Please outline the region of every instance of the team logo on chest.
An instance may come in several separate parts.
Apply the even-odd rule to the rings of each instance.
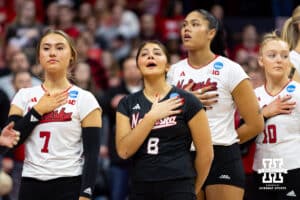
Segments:
[[[223,67],[224,66],[222,62],[216,62],[215,64],[214,62],[213,68],[214,68],[212,72],[213,75],[220,75],[220,71]]]
[[[69,97],[72,98],[77,98],[79,92],[75,90],[73,90],[69,92]]]
[[[286,91],[290,93],[294,92],[296,88],[296,86],[294,85],[289,85],[288,87],[287,85]]]
[[[177,124],[176,120],[176,116],[170,116],[159,120],[155,122],[154,127],[151,129],[154,129],[152,130],[166,127],[175,126]],[[140,118],[140,114],[139,112],[137,113],[133,113],[132,115],[132,119],[131,128],[134,128],[141,122],[143,118]]]

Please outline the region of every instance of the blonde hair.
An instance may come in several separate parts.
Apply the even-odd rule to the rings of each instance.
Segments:
[[[259,52],[259,56],[262,56],[262,51],[264,47],[268,42],[273,41],[280,41],[285,42],[288,46],[288,42],[283,39],[284,38],[279,37],[276,31],[274,31],[270,33],[267,33],[263,36],[262,41],[260,45]],[[289,62],[290,70],[289,72],[288,70],[288,74],[287,74],[289,78],[293,77],[294,75],[294,68],[291,62]]]
[[[259,55],[263,54],[262,53],[262,50],[263,48],[268,42],[273,41],[280,41],[287,42],[281,38],[277,33],[277,31],[272,31],[274,32],[267,33],[263,35],[261,43],[260,42]]]
[[[293,11],[292,16],[285,21],[281,34],[282,39],[286,41],[288,43],[290,50],[294,49],[296,47],[298,39],[299,39],[300,35],[298,28],[298,24],[300,21],[300,6],[297,6]]]

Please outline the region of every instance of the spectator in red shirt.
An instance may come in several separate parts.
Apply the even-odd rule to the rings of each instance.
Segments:
[[[82,33],[77,39],[76,42],[76,46],[78,54],[79,61],[83,61],[89,64],[91,70],[91,74],[95,82],[97,89],[104,90],[108,89],[108,75],[106,70],[102,65],[99,59],[98,60],[94,58],[95,57],[89,55],[90,51],[92,48],[94,43],[90,34],[89,33],[90,37],[87,37],[87,34]]]
[[[62,0],[58,1],[58,9],[59,13],[58,18],[58,24],[57,28],[64,31],[65,32],[74,39],[76,39],[79,35],[80,33],[74,23],[75,13],[73,9],[73,2],[69,0]]]
[[[257,58],[258,52],[259,51],[258,34],[255,26],[250,24],[248,24],[243,28],[242,35],[242,39],[241,43],[240,43],[235,46],[231,56],[233,60],[236,60],[237,55],[239,51],[246,51],[249,57]]]

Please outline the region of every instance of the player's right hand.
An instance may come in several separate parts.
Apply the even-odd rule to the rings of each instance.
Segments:
[[[51,94],[47,92],[42,96],[38,102],[34,107],[37,112],[41,115],[43,115],[50,112],[63,105],[67,103],[68,95],[68,91],[64,91],[66,92],[60,93]]]
[[[296,106],[296,102],[293,100],[291,100],[292,96],[290,95],[286,95],[282,97],[279,96],[269,104],[263,107],[263,116],[269,118],[275,116],[279,114],[290,114]]]
[[[147,114],[152,116],[155,120],[158,120],[163,118],[181,113],[182,111],[182,110],[178,108],[184,104],[184,99],[177,96],[175,97],[170,98],[166,100],[159,102],[159,97],[158,95],[152,105],[151,109],[150,110]]]

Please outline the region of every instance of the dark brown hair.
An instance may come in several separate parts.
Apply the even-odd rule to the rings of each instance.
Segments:
[[[136,59],[137,67],[138,65],[138,58],[141,52],[141,51],[145,45],[150,44],[155,44],[159,46],[161,48],[165,55],[167,59],[167,62],[169,65],[170,61],[170,56],[166,48],[160,41],[156,40],[151,40],[147,41],[144,41],[139,47],[137,51]]]

